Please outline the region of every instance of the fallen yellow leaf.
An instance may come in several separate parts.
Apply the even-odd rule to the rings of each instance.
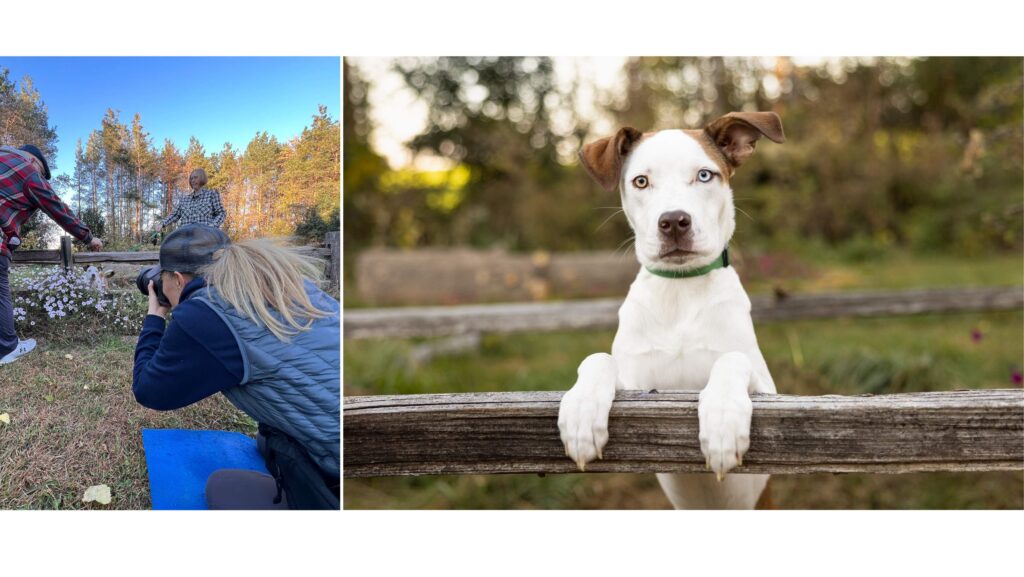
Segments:
[[[11,421],[10,417],[8,413],[3,413],[1,414],[0,415],[0,423],[2,423],[6,425],[9,425]]]
[[[91,486],[86,489],[83,498],[83,502],[96,502],[103,505],[108,505],[111,501],[111,491],[108,485],[102,484],[101,485]]]

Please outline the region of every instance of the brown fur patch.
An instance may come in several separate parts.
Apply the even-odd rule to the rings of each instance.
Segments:
[[[773,112],[731,112],[708,124],[704,130],[733,168],[737,167],[753,154],[757,141],[763,136],[777,143],[786,142],[780,117]]]
[[[696,140],[701,146],[709,157],[717,166],[726,184],[727,184],[734,170],[721,150],[717,146],[708,133],[702,129],[690,129],[682,131]]]
[[[603,138],[588,144],[582,148],[579,155],[581,163],[590,175],[608,192],[615,190],[619,183],[624,158],[644,136],[640,131],[630,127],[623,127],[613,136]]]
[[[771,480],[769,479],[755,506],[755,509],[760,510],[770,510],[775,509],[771,496]]]
[[[682,131],[696,140],[718,168],[726,184],[736,168],[753,153],[757,140],[763,136],[777,143],[785,142],[781,119],[773,112],[732,112],[717,119],[702,129],[691,129]],[[584,146],[579,153],[581,163],[590,175],[607,191],[611,192],[619,185],[624,158],[645,138],[656,133],[652,132],[643,133],[631,127],[622,127],[612,136],[603,138]]]

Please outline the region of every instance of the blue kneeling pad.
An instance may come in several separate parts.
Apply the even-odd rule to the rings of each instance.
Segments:
[[[141,429],[147,465],[153,510],[207,510],[204,491],[208,477],[215,471],[221,469],[244,469],[269,474],[254,439],[238,432],[167,429]]]

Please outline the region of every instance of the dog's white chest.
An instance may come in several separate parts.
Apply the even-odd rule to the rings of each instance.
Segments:
[[[665,280],[638,278],[620,312],[620,323],[612,351],[619,365],[619,376],[625,388],[647,390],[656,389],[701,390],[706,384],[715,361],[731,347],[722,345],[728,343],[730,327],[722,322],[722,310],[731,306],[740,307],[749,302],[733,270],[716,271],[698,283],[691,283],[684,289]]]
[[[700,390],[707,382],[712,366],[719,355],[700,339],[699,324],[695,322],[688,325],[668,327],[651,327],[639,338],[631,338],[628,344],[623,343],[618,336],[612,352],[619,363],[619,376],[626,388],[647,390],[662,389]]]

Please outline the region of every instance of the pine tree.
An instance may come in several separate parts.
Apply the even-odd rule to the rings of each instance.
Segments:
[[[55,129],[49,125],[47,108],[30,77],[26,76],[18,83],[10,79],[8,69],[0,67],[0,145],[20,146],[29,142],[38,146],[51,161],[51,168],[55,168],[54,160],[57,150],[58,137]]]
[[[265,132],[260,132],[248,144],[241,160],[242,175],[244,179],[247,199],[250,204],[255,210],[245,224],[248,230],[255,232],[266,227],[272,219],[274,202],[277,195],[277,183],[280,171],[278,163],[281,147],[277,139]]]
[[[152,148],[151,139],[142,126],[140,114],[136,113],[133,119],[129,139],[129,155],[134,183],[128,197],[134,205],[134,218],[131,224],[132,239],[141,240],[143,224],[143,207],[149,205],[148,198],[151,185],[155,180],[156,156]]]
[[[158,177],[162,190],[162,203],[163,217],[169,216],[173,209],[173,203],[177,194],[184,187],[185,161],[170,139],[165,139],[163,148],[158,159]]]

